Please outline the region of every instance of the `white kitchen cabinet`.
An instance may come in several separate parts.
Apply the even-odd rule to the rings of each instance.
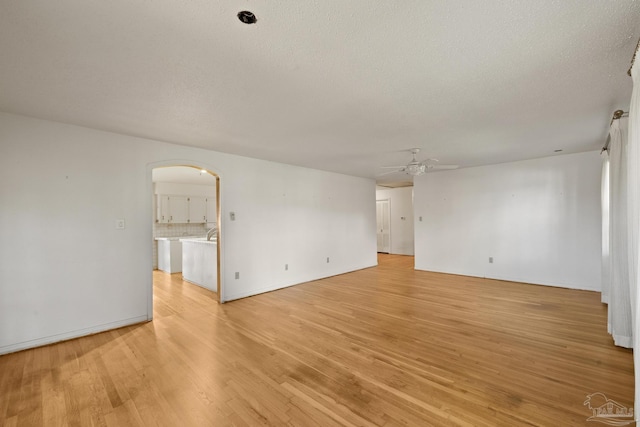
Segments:
[[[216,223],[217,221],[216,197],[209,197],[205,199],[206,207],[206,222],[209,223]]]
[[[179,238],[156,238],[158,245],[158,269],[170,273],[182,272],[182,244],[179,240]]]
[[[183,279],[187,281],[206,288],[216,292],[217,290],[217,242],[209,241],[203,238],[195,239],[180,239],[182,246],[182,269]]]
[[[188,196],[169,196],[169,212],[170,216],[169,221],[171,223],[187,223],[189,218]]]
[[[161,223],[188,223],[188,201],[186,196],[158,195],[157,202],[157,211],[156,222]]]
[[[207,211],[208,207],[206,198],[199,196],[167,195],[158,195],[157,204],[157,211],[156,222],[161,223],[203,223],[207,222]]]
[[[156,222],[161,223],[169,223],[170,216],[169,209],[169,196],[163,195],[158,195],[157,200],[156,212],[157,212],[156,218]]]
[[[206,216],[206,200],[204,197],[196,196],[189,196],[188,200],[188,204],[189,216],[188,222],[193,223],[204,223],[207,221]]]

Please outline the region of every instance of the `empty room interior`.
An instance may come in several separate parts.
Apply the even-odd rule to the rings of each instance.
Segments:
[[[443,1],[339,2],[293,1],[89,2],[32,0],[0,3],[0,426],[100,425],[105,426],[529,426],[634,425],[640,402],[634,348],[640,344],[637,319],[640,248],[640,69],[635,60],[640,38],[639,1]]]

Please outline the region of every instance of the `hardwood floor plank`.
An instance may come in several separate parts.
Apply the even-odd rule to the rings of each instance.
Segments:
[[[0,358],[0,388],[0,415],[0,420],[4,419],[9,420],[18,414],[19,407],[22,378],[24,370],[24,364],[27,358],[26,355],[10,354]]]
[[[633,363],[631,350],[615,347],[606,331],[607,311],[597,293],[413,270],[413,257],[380,255],[379,266],[219,305],[212,292],[182,281],[180,275],[154,272],[154,321],[0,357],[0,425],[193,426],[334,426],[540,426],[589,425],[590,411],[582,404],[588,394],[600,391],[626,407],[633,403]]]

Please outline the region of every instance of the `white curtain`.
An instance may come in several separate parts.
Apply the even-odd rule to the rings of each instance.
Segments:
[[[627,150],[628,156],[628,236],[630,291],[630,295],[632,303],[632,314],[634,327],[634,331],[639,331],[635,327],[637,319],[636,318],[637,306],[636,302],[637,298],[637,285],[640,279],[638,267],[640,261],[638,248],[640,239],[640,88],[639,73],[637,65],[632,71],[634,86],[629,112],[628,135],[628,146]]]
[[[609,235],[610,224],[609,211],[610,207],[609,178],[609,158],[608,151],[604,150],[601,152],[602,164],[601,187],[601,207],[602,229],[602,264],[601,268],[602,274],[601,285],[602,283],[601,300],[604,304],[609,302],[609,292],[611,280],[609,249],[610,242]]]
[[[609,217],[610,221],[609,236],[609,263],[610,280],[608,288],[608,329],[613,338],[616,345],[629,348],[633,346],[630,274],[629,259],[630,261],[629,249],[628,198],[629,194],[628,190],[627,121],[626,117],[612,121],[610,132],[609,155]]]
[[[638,244],[640,240],[640,122],[640,72],[637,61],[631,71],[633,82],[633,89],[629,111],[628,154],[628,186],[629,190],[628,213],[629,224],[628,228],[629,234],[629,280],[633,322],[633,330],[636,332],[633,337],[634,343],[635,389],[635,412],[637,418],[640,414],[640,336],[640,330],[636,314],[640,303],[638,299],[637,286],[640,280],[638,268],[639,262]]]

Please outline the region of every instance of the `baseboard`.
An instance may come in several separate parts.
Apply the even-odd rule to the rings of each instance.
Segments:
[[[543,286],[555,287],[567,289],[580,290],[599,292],[602,291],[597,286],[583,285],[577,285],[565,283],[558,282],[540,281],[538,280],[514,276],[507,276],[496,275],[492,276],[485,276],[484,278],[504,281],[508,281]]]
[[[415,270],[429,272],[470,277],[504,281],[535,285],[544,286],[555,287],[567,289],[582,290],[588,291],[601,292],[600,287],[588,285],[577,285],[558,282],[542,281],[526,277],[498,275],[487,275],[476,272],[462,271],[447,271],[430,268],[415,267]]]
[[[147,315],[144,315],[113,322],[94,326],[89,328],[85,328],[64,333],[21,342],[0,347],[0,355],[6,354],[28,349],[56,343],[102,332],[144,322],[150,320]]]
[[[377,261],[376,263],[355,268],[344,271],[334,272],[324,276],[309,278],[298,282],[279,285],[257,289],[249,292],[236,293],[231,296],[225,296],[224,302],[228,302],[261,294],[293,286],[295,286],[310,282],[353,272],[377,266]]]

